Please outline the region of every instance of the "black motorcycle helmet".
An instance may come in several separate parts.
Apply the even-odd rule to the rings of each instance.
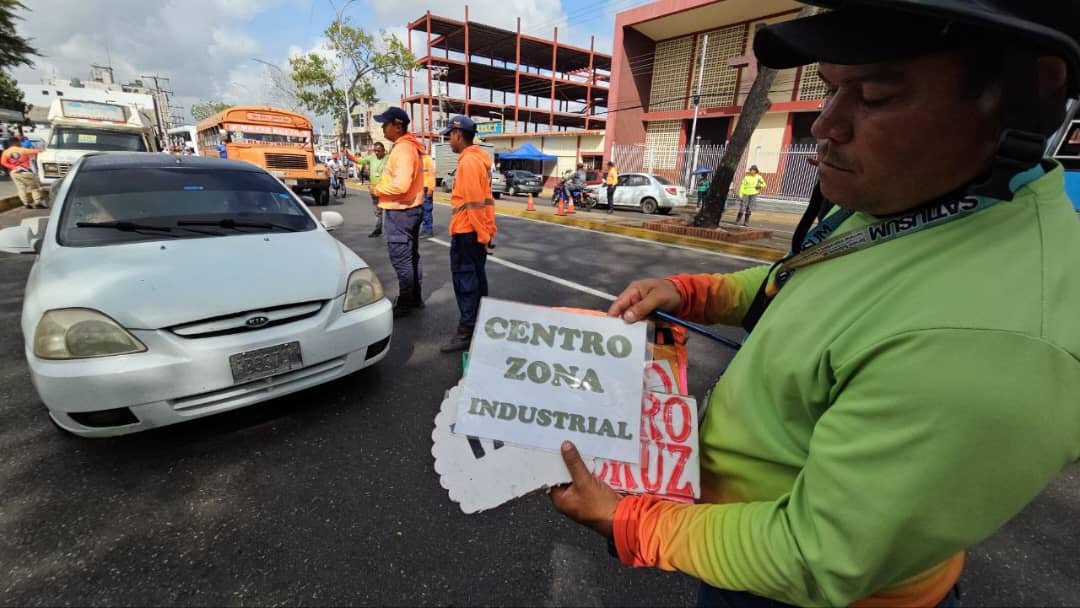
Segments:
[[[848,66],[906,59],[940,50],[974,48],[1009,48],[1003,67],[1003,128],[997,151],[987,170],[986,179],[970,187],[969,192],[1009,200],[1013,197],[1008,185],[1013,176],[1034,166],[1043,158],[1047,138],[1066,120],[1067,99],[1076,100],[1080,94],[1080,0],[804,0],[804,3],[826,7],[828,12],[765,27],[755,35],[754,50],[761,64],[781,70],[820,61]],[[1040,99],[1035,92],[1036,78],[1034,67],[1037,56],[1056,55],[1064,60],[1069,71],[1065,98]]]

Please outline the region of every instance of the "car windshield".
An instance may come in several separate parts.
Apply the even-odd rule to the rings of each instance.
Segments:
[[[651,176],[660,184],[663,185],[672,185],[672,182],[662,176],[656,175]]]
[[[259,232],[312,230],[316,225],[298,201],[274,178],[262,172],[178,167],[79,171],[64,202],[58,235],[59,243],[66,246],[97,246],[136,241],[235,235]]]
[[[58,127],[52,132],[49,147],[60,149],[100,151],[128,151],[143,152],[147,151],[145,141],[140,133],[78,128]]]

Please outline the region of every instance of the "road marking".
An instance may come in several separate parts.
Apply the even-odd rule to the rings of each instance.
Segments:
[[[541,278],[554,283],[611,301],[615,300],[617,296],[574,282],[511,262],[492,255],[487,258],[488,261],[505,266],[512,269]],[[450,247],[450,243],[437,238],[429,238],[426,242],[431,242]]]
[[[708,254],[757,264],[768,263],[768,261],[750,257],[681,245],[650,240],[632,236],[602,231],[576,226],[564,224],[558,224],[551,222],[508,214],[496,213],[502,217],[517,219],[523,221],[589,232],[611,237],[624,239],[652,245],[673,248],[697,253]],[[449,204],[437,201],[434,203],[449,207]]]

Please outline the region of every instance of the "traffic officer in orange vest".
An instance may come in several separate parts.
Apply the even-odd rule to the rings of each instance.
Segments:
[[[419,252],[419,233],[422,216],[423,186],[422,156],[425,149],[408,129],[410,119],[405,111],[397,107],[392,107],[372,119],[382,124],[383,135],[394,144],[379,182],[371,187],[371,194],[378,198],[378,207],[385,212],[384,224],[389,257],[398,277],[399,289],[393,312],[395,318],[405,316],[424,306],[421,291],[422,270]]]
[[[485,268],[486,258],[494,249],[493,239],[496,232],[494,206],[491,188],[492,158],[473,142],[476,131],[475,123],[466,116],[454,116],[441,135],[448,135],[452,152],[459,154],[451,200],[452,205],[450,263],[455,294],[460,314],[459,324],[455,335],[439,349],[443,352],[463,351],[469,347],[476,321],[481,298],[489,295]]]

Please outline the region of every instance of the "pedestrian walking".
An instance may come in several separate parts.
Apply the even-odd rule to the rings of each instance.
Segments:
[[[434,162],[430,154],[426,153],[422,156],[424,178],[423,203],[423,215],[420,234],[420,238],[430,238],[434,236],[433,227],[433,196],[436,185],[435,167]]]
[[[388,161],[388,157],[384,145],[377,141],[374,145],[374,153],[365,157],[354,157],[347,148],[344,152],[347,158],[353,162],[359,167],[365,167],[369,169],[370,182],[373,186],[379,183]],[[371,190],[373,211],[375,216],[375,226],[373,230],[368,236],[372,238],[380,236],[383,231],[383,212],[379,204],[379,200],[374,190]]]
[[[374,116],[373,120],[382,124],[383,135],[394,144],[378,181],[371,189],[372,195],[378,199],[378,206],[385,215],[386,239],[390,259],[397,275],[399,288],[393,311],[394,317],[402,317],[424,307],[421,288],[422,269],[419,251],[419,231],[422,218],[423,192],[423,180],[422,159],[424,148],[412,133],[408,133],[409,115],[399,107],[391,107],[381,114]]]
[[[608,207],[607,212],[612,215],[614,208],[613,202],[614,200],[614,196],[618,182],[619,175],[615,164],[612,160],[607,163],[608,170],[605,179]]]
[[[6,149],[0,155],[0,163],[9,174],[16,187],[17,194],[24,208],[46,208],[45,202],[46,198],[44,190],[32,168],[33,159],[41,151],[31,148],[24,148],[19,137],[13,136],[8,140]]]
[[[681,504],[643,495],[621,497],[589,473],[572,443],[562,449],[574,483],[550,492],[557,510],[609,537],[622,564],[679,571],[701,580],[698,606],[955,606],[967,548],[986,540],[1037,497],[1061,471],[1080,457],[1080,285],[1074,263],[1080,256],[1080,223],[1066,193],[1063,166],[1043,156],[1047,138],[1065,124],[1066,108],[1080,96],[1080,3],[1055,0],[832,0],[829,13],[764,26],[752,41],[759,64],[780,70],[814,63],[830,96],[811,129],[818,142],[818,183],[786,256],[779,262],[727,274],[688,274],[633,282],[613,303],[608,315],[637,323],[657,309],[697,323],[740,325],[751,333],[710,393],[700,430],[701,503]]]
[[[748,225],[753,207],[757,197],[761,190],[767,187],[766,183],[759,173],[757,165],[751,165],[747,174],[742,180],[739,191],[740,201],[740,206],[736,221],[736,224]]]
[[[487,257],[494,249],[495,224],[494,201],[491,190],[491,157],[474,143],[476,128],[474,121],[464,116],[454,116],[441,134],[448,135],[451,149],[459,155],[451,198],[452,217],[449,229],[451,236],[450,261],[454,290],[460,314],[457,330],[450,340],[439,348],[443,352],[463,351],[469,347],[475,326],[481,299],[489,294],[485,266]]]

